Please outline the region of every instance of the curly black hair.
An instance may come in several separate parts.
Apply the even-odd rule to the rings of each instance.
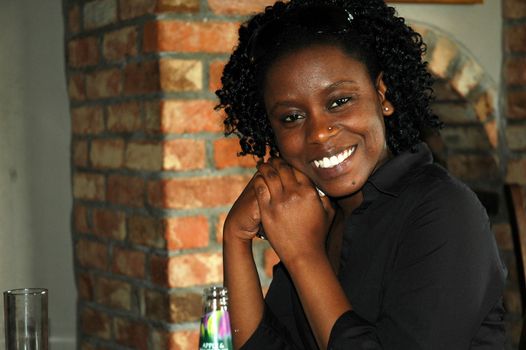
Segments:
[[[431,112],[430,105],[433,95],[432,90],[433,79],[422,59],[426,47],[420,34],[412,30],[405,22],[403,18],[397,16],[394,8],[387,6],[383,0],[292,0],[286,3],[279,1],[242,24],[239,30],[239,42],[224,69],[222,77],[222,88],[215,92],[220,101],[216,109],[224,109],[226,114],[224,122],[226,135],[236,134],[240,139],[241,155],[251,154],[262,158],[269,152],[273,157],[279,154],[264,106],[262,95],[261,81],[270,65],[280,56],[297,48],[304,47],[321,41],[339,46],[354,58],[365,64],[372,79],[382,72],[384,81],[387,87],[386,98],[393,104],[395,112],[389,118],[385,118],[387,145],[394,155],[406,150],[411,150],[422,140],[424,131],[441,128],[442,124],[436,116]],[[321,36],[311,31],[294,28],[277,33],[274,46],[267,52],[261,61],[255,62],[251,54],[253,37],[265,26],[273,25],[277,20],[287,23],[288,18],[295,10],[319,6],[338,8],[343,12],[352,15],[349,32],[326,34]]]

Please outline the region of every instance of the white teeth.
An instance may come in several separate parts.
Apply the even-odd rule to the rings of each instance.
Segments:
[[[352,155],[356,148],[354,145],[352,148],[344,151],[336,155],[331,156],[330,158],[328,157],[324,157],[323,159],[319,160],[314,160],[313,162],[316,168],[331,168],[341,163],[345,160]]]

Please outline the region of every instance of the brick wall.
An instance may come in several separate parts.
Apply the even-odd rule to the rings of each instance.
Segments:
[[[81,349],[196,349],[202,287],[222,282],[221,253],[222,224],[229,207],[252,173],[253,158],[236,158],[237,140],[222,137],[221,116],[213,111],[220,73],[236,40],[236,28],[246,14],[260,9],[270,1],[187,0],[63,0],[66,23],[67,74],[72,123],[71,161],[74,202],[72,225],[78,295],[78,338]],[[419,27],[430,46],[428,57],[431,71],[438,77],[436,110],[449,126],[441,137],[429,140],[439,160],[483,195],[489,193],[489,205],[498,207],[491,215],[494,230],[511,272],[505,301],[512,313],[509,319],[510,345],[518,339],[521,306],[510,226],[503,206],[501,189],[504,179],[526,184],[525,105],[526,79],[524,1],[505,0],[505,25],[506,46],[504,111],[499,114],[497,89],[474,59],[448,35],[426,27]],[[259,241],[255,250],[264,285],[268,283],[275,256],[265,243]]]
[[[205,286],[222,282],[221,229],[228,208],[245,185],[255,163],[253,159],[236,157],[237,141],[223,138],[221,116],[213,110],[215,99],[213,92],[218,86],[222,67],[236,41],[240,9],[227,1],[169,0],[101,0],[89,1],[63,0],[66,19],[67,76],[72,118],[72,180],[74,199],[72,227],[74,243],[76,280],[78,289],[78,338],[81,349],[153,348],[196,349],[197,324],[201,311],[201,293]],[[256,249],[259,260],[268,273],[275,258],[261,242]],[[242,13],[254,10],[254,1],[240,5]]]
[[[522,0],[503,0],[503,7],[504,22],[503,35],[504,42],[503,93],[503,110],[507,123],[505,132],[509,155],[506,180],[513,183],[526,184],[526,3]]]

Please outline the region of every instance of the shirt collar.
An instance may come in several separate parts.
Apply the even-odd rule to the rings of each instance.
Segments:
[[[371,176],[364,187],[363,192],[365,201],[369,202],[378,196],[373,192],[380,192],[397,197],[405,186],[404,176],[413,169],[418,168],[433,162],[433,158],[430,150],[425,143],[420,143],[415,146],[414,151],[409,150],[403,152],[389,160],[378,168]]]

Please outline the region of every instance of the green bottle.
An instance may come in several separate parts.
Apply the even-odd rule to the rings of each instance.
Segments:
[[[233,350],[230,320],[228,310],[228,292],[226,287],[213,286],[204,290],[204,308],[203,315],[201,319],[200,331],[199,350]]]

